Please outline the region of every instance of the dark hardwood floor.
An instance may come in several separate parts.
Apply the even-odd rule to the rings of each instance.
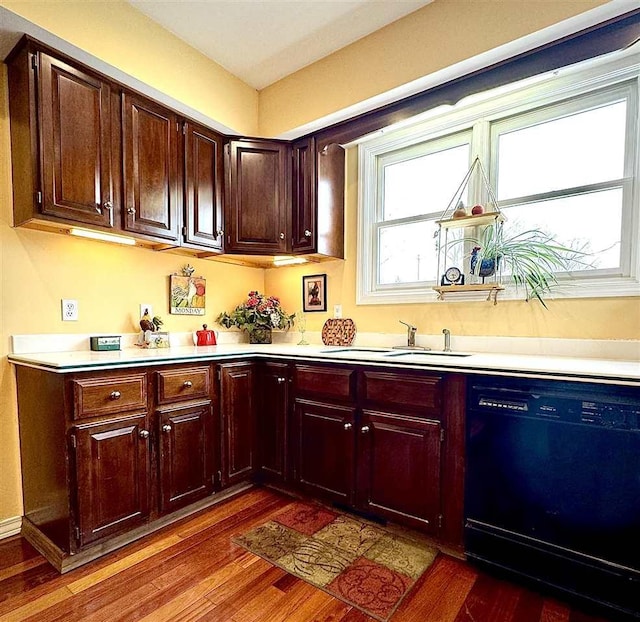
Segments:
[[[369,622],[373,619],[233,544],[231,537],[263,522],[292,502],[290,498],[266,489],[253,489],[65,575],[60,575],[20,536],[0,541],[0,620],[41,622],[192,621],[198,620],[244,622]],[[591,616],[557,600],[546,598],[514,584],[485,575],[462,561],[440,554],[392,618],[392,622],[594,622],[604,619]]]

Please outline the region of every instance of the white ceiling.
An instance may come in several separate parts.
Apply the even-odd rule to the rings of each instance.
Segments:
[[[430,3],[431,0],[172,0],[127,0],[137,9],[256,89],[260,89]]]

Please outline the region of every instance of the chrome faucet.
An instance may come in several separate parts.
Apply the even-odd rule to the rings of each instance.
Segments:
[[[442,331],[442,332],[444,336],[444,352],[452,352],[451,347],[450,336],[451,334],[449,329],[445,328]]]
[[[399,349],[425,350],[430,349],[425,347],[416,345],[415,341],[416,339],[417,327],[403,321],[399,320],[401,324],[406,325],[408,330],[407,339],[407,346],[394,346],[394,348]]]

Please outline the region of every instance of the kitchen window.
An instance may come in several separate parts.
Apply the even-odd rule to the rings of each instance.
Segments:
[[[640,219],[638,179],[638,89],[640,54],[625,52],[558,71],[480,95],[474,95],[453,106],[430,111],[410,124],[384,130],[359,142],[358,304],[422,302],[437,299],[431,287],[439,282],[435,235],[439,221],[476,156],[484,164],[508,228],[515,232],[538,228],[554,236],[559,243],[588,253],[584,262],[575,262],[570,273],[558,274],[560,285],[550,297],[640,295]],[[487,202],[486,188],[473,177],[461,197],[466,206]],[[522,298],[523,294],[510,285],[502,298]]]

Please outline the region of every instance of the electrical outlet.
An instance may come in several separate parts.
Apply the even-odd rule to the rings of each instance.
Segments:
[[[61,299],[62,321],[77,321],[79,312],[78,307],[78,301],[71,299]]]
[[[342,318],[342,305],[334,305],[334,318],[338,319],[341,318]]]
[[[153,309],[152,305],[148,304],[140,303],[140,314],[139,316],[141,319],[144,314],[146,310],[147,311],[150,317],[153,318]]]

